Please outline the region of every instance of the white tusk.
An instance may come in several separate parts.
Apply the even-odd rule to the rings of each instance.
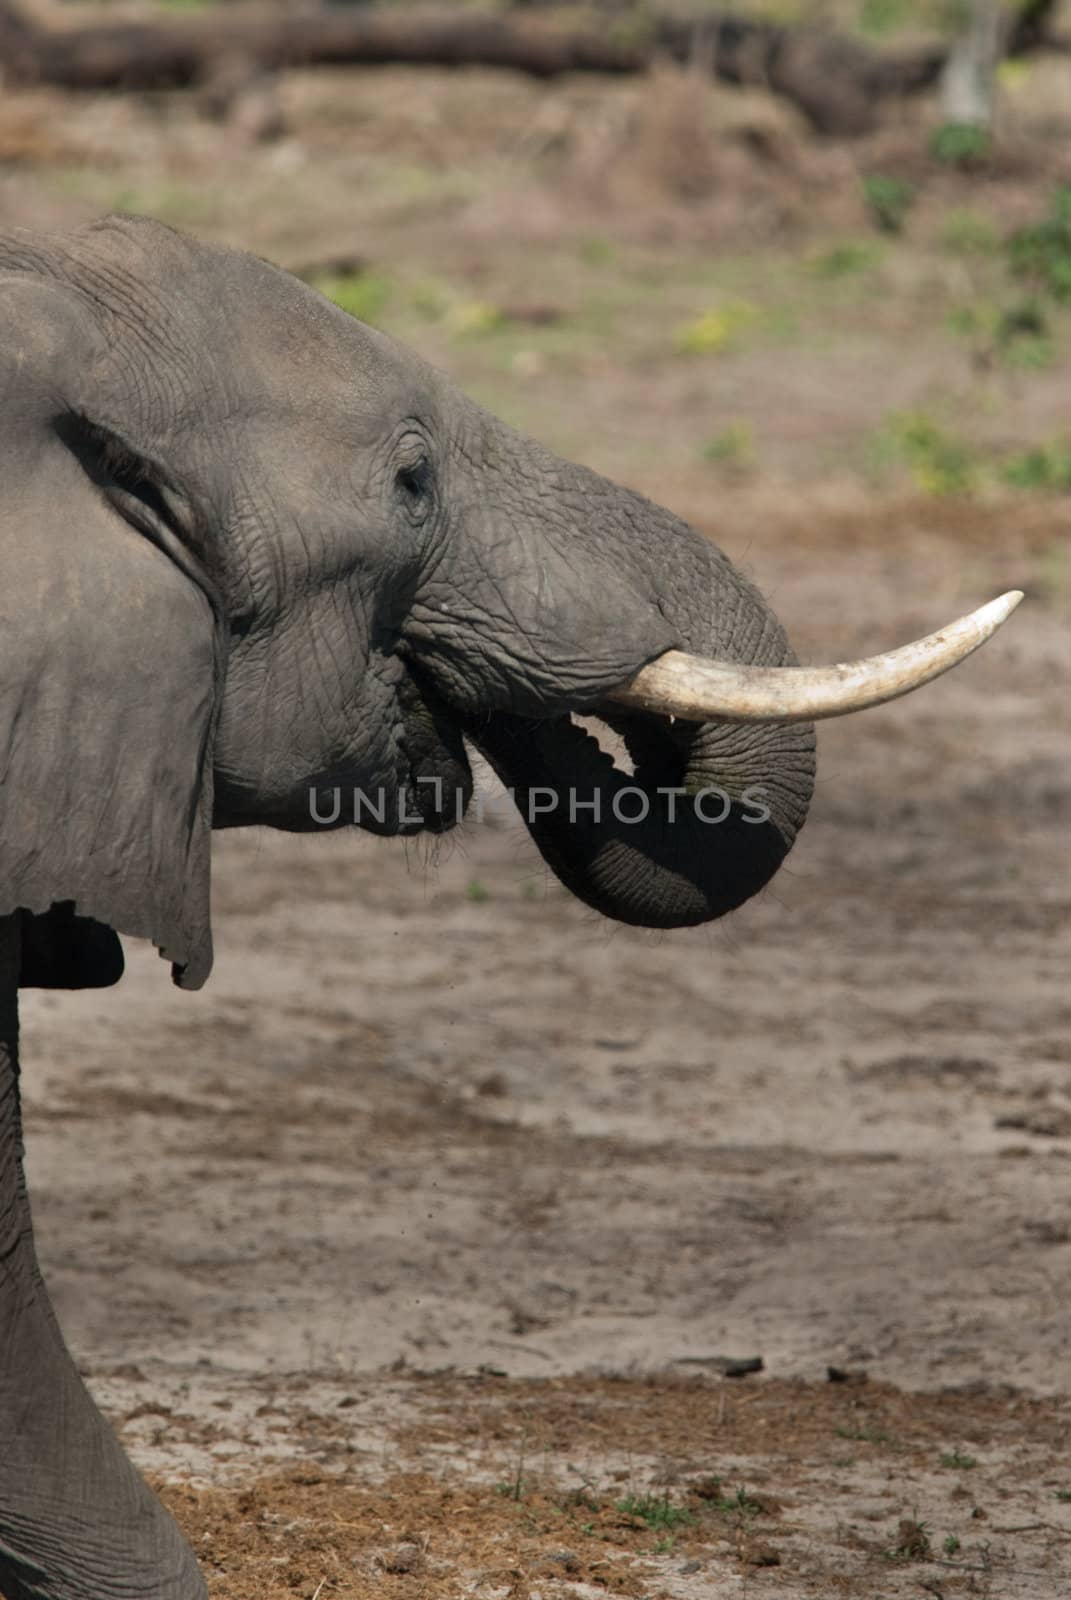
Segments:
[[[889,653],[826,667],[758,667],[702,658],[672,649],[643,668],[626,684],[609,691],[607,698],[626,707],[697,721],[773,722],[786,723],[830,718],[874,706],[906,694],[950,669],[979,648],[1013,612],[1024,596],[1015,589],[928,636]]]

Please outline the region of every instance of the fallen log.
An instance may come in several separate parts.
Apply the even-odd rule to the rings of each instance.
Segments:
[[[640,74],[658,57],[700,65],[723,82],[764,87],[794,103],[818,132],[832,136],[854,136],[873,130],[886,103],[931,87],[940,76],[947,52],[938,46],[901,54],[874,51],[858,41],[821,28],[784,26],[725,13],[707,13],[697,18],[663,17],[624,26],[619,22],[562,8],[538,12],[483,13],[470,10],[355,9],[342,11],[317,8],[253,14],[229,7],[196,17],[51,28],[32,21],[12,0],[0,0],[0,71],[7,83],[46,85],[84,91],[175,88],[210,79],[221,60],[240,59],[261,70],[318,65],[495,66],[547,78],[571,72]],[[1055,0],[1026,0],[1009,29],[1008,42],[1019,54],[1046,47]]]

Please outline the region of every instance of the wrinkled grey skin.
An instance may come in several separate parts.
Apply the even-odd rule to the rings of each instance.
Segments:
[[[470,788],[465,739],[484,752],[522,802],[534,785],[602,794],[604,824],[558,811],[531,824],[536,842],[558,877],[592,906],[623,921],[665,928],[704,921],[739,905],[774,873],[804,817],[813,781],[812,730],[692,726],[601,710],[628,741],[636,777],[621,774],[568,713],[599,710],[606,691],[671,646],[766,665],[793,661],[780,627],[759,596],[714,547],[665,511],[516,435],[392,340],[357,323],[289,276],[253,258],[208,247],[150,222],[116,218],[67,236],[0,235],[0,1592],[12,1600],[193,1600],[206,1594],[191,1552],[131,1467],[76,1376],[37,1270],[22,1172],[18,1093],[16,986],[113,983],[122,969],[115,930],[153,939],[185,988],[202,984],[211,964],[208,894],[210,828],[255,823],[310,829],[310,793],[329,815],[336,786],[387,798],[382,831],[448,828]],[[761,785],[772,815],[756,826],[741,801],[721,827],[701,824],[687,807],[672,823],[657,788],[711,785],[738,797]],[[610,817],[609,798],[627,782],[655,796],[648,823],[629,827]]]

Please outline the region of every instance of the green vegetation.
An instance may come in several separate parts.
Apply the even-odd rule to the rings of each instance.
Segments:
[[[490,891],[480,879],[474,878],[466,885],[465,896],[468,901],[477,904],[487,903],[491,898]]]
[[[930,141],[930,153],[941,165],[964,168],[979,165],[988,159],[991,148],[990,133],[985,129],[970,123],[946,123],[935,129]]]
[[[704,444],[701,451],[703,459],[722,468],[730,475],[740,477],[751,473],[757,467],[757,454],[752,426],[747,420],[734,420]]]
[[[894,458],[899,458],[908,468],[917,486],[925,493],[939,496],[969,493],[977,487],[979,474],[975,453],[967,442],[943,428],[924,411],[915,410],[890,417],[885,430],[886,449]]]
[[[981,257],[995,255],[1001,249],[1001,234],[992,219],[985,215],[967,208],[950,211],[943,224],[938,238],[942,248],[951,254],[963,257]]]
[[[918,1519],[917,1513],[913,1513],[911,1517],[900,1519],[897,1544],[886,1553],[889,1560],[900,1562],[927,1560],[931,1555],[931,1539],[929,1526]]]
[[[756,306],[746,300],[727,302],[719,307],[708,310],[697,318],[679,327],[674,340],[676,350],[682,354],[699,355],[721,352],[734,344],[741,333],[754,327],[760,315]]]
[[[1015,332],[1011,337],[1003,338],[999,347],[1000,354],[1007,365],[1023,371],[1040,371],[1052,366],[1057,358],[1057,346],[1046,331],[1035,334]]]
[[[607,240],[601,237],[593,236],[582,241],[579,248],[580,259],[587,265],[595,267],[605,267],[611,265],[615,261],[616,253],[614,246]]]
[[[856,27],[860,33],[876,38],[885,37],[907,29],[947,33],[950,25],[957,22],[961,8],[948,0],[854,0]],[[842,26],[852,21],[850,11],[843,19]]]
[[[616,1502],[616,1509],[620,1512],[643,1521],[650,1529],[661,1532],[692,1525],[696,1519],[694,1513],[683,1507],[673,1505],[668,1498],[668,1491],[661,1495],[648,1494],[640,1496],[628,1496]]]
[[[843,241],[809,258],[807,264],[809,271],[821,278],[837,279],[870,270],[880,259],[879,250],[871,242]]]
[[[762,1505],[742,1487],[731,1493],[726,1493],[722,1491],[720,1478],[715,1477],[705,1480],[701,1490],[701,1499],[714,1511],[746,1517],[761,1515]]]
[[[977,1459],[969,1454],[961,1452],[958,1448],[950,1452],[943,1453],[940,1458],[941,1465],[946,1468],[961,1470],[969,1470],[977,1465]]]
[[[1003,463],[1000,474],[1009,486],[1022,490],[1064,493],[1071,493],[1071,442],[1064,440],[1053,440],[1027,449],[1012,456]]]
[[[891,1436],[885,1431],[873,1426],[857,1427],[839,1426],[834,1430],[836,1436],[843,1439],[880,1445],[892,1444]]]
[[[502,330],[508,320],[502,308],[488,301],[473,300],[458,303],[450,312],[448,319],[453,333],[458,337],[465,338],[479,337]]]
[[[943,1541],[942,1546],[944,1554],[948,1557],[955,1556],[959,1551],[961,1547],[961,1542],[958,1536],[954,1534],[947,1534]]]
[[[1055,322],[1062,307],[1071,304],[1071,186],[1059,186],[1051,195],[1047,214],[1001,240],[994,223],[971,210],[955,212],[946,220],[938,241],[943,249],[976,265],[971,277],[986,284],[986,294],[948,313],[948,325],[955,334],[972,342],[974,359],[982,365],[1000,364],[1022,371],[1039,371],[1051,367],[1059,356]],[[1001,271],[982,270],[990,259]]]
[[[864,34],[880,37],[888,34],[904,26],[911,18],[912,7],[909,0],[861,0],[859,15],[859,28]]]
[[[890,416],[877,439],[876,450],[879,463],[897,463],[907,467],[917,487],[924,493],[938,496],[968,494],[990,485],[999,485],[1030,493],[1071,494],[1071,439],[1058,438],[1033,444],[1013,452],[989,458],[961,436],[945,428],[922,410]],[[942,1459],[945,1465],[956,1465],[951,1457]]]
[[[1013,274],[1029,283],[1037,293],[1045,292],[1059,303],[1071,303],[1071,187],[1060,187],[1053,194],[1048,215],[1040,221],[1021,228],[1012,234],[1006,244],[1006,255]]]
[[[896,177],[876,174],[862,178],[863,196],[872,219],[880,231],[891,234],[902,233],[909,212],[916,199],[916,192],[913,185]]]
[[[981,337],[990,341],[996,338],[1002,315],[999,307],[992,301],[978,300],[952,308],[947,317],[947,324],[950,330],[959,337],[975,339]]]
[[[629,1493],[616,1500],[602,1500],[588,1485],[560,1494],[546,1480],[526,1477],[524,1440],[505,1476],[491,1487],[497,1498],[515,1503],[525,1521],[550,1516],[562,1520],[584,1535],[620,1542],[625,1527],[638,1534],[654,1536],[651,1547],[655,1554],[668,1554],[677,1548],[678,1536],[687,1529],[702,1529],[709,1533],[716,1517],[729,1518],[737,1530],[766,1515],[766,1508],[743,1487],[726,1490],[720,1477],[712,1475],[690,1483],[680,1501],[671,1497],[669,1488]]]
[[[1022,301],[1003,308],[994,301],[982,299],[954,308],[948,315],[948,325],[952,332],[972,342],[975,358],[986,365],[996,361],[1021,370],[1040,370],[1052,365],[1056,355],[1056,346],[1051,334],[1049,319],[1038,300]]]
[[[528,1490],[528,1483],[524,1476],[526,1451],[528,1440],[527,1424],[518,1443],[516,1459],[511,1477],[494,1485],[494,1491],[497,1495],[520,1503]]]
[[[378,323],[392,296],[394,286],[387,276],[377,272],[363,270],[344,274],[316,276],[311,280],[313,286],[347,313],[361,321],[373,325]]]

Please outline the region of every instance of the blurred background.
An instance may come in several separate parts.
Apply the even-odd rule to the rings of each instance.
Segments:
[[[768,491],[1031,498],[1071,490],[1071,451],[1059,402],[1071,353],[1071,21],[1057,4],[954,0],[742,0],[732,14],[698,5],[664,14],[652,0],[582,6],[296,7],[176,0],[166,4],[23,3],[0,10],[0,224],[60,227],[114,209],[142,212],[273,257],[362,317],[403,337],[514,424],[701,517],[725,497]],[[490,56],[531,70],[479,65]],[[579,61],[609,70],[556,70]]]

